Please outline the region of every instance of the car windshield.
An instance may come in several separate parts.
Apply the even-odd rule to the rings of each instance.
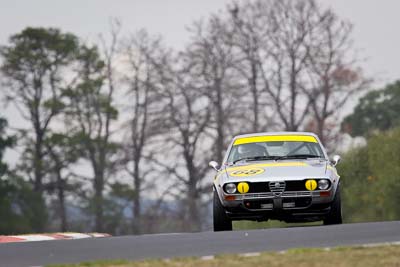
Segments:
[[[234,144],[229,154],[228,159],[228,163],[234,163],[238,161],[245,160],[278,160],[298,158],[325,158],[321,146],[316,142],[294,141],[266,141],[264,142],[256,142],[240,144]]]

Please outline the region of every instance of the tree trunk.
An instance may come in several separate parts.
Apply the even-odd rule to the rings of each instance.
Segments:
[[[43,152],[42,154],[43,148],[43,136],[42,134],[37,132],[36,137],[35,147],[34,156],[34,191],[40,193],[40,195],[42,195],[43,189],[42,179],[43,175]]]
[[[224,113],[222,105],[223,104],[222,99],[222,90],[220,85],[219,83],[215,86],[217,86],[216,90],[217,92],[216,107],[217,115],[216,113],[217,118],[216,123],[217,123],[216,127],[217,129],[216,150],[216,159],[219,164],[222,164],[223,159],[224,143],[224,125],[225,127],[224,118]]]
[[[296,70],[295,61],[296,59],[294,55],[291,55],[291,62],[292,60],[291,67],[290,88],[290,98],[291,96],[290,103],[290,112],[289,117],[290,115],[290,121],[289,128],[285,130],[290,131],[297,131],[296,115],[297,94],[296,81]]]
[[[258,112],[259,102],[258,98],[257,81],[257,73],[256,64],[252,62],[251,67],[252,75],[250,83],[252,93],[253,101],[253,128],[253,132],[258,132],[259,126],[259,116]]]
[[[189,141],[189,136],[187,136],[186,141],[186,145],[184,153],[185,160],[189,178],[188,181],[188,192],[187,196],[188,198],[189,220],[188,220],[190,224],[188,228],[191,231],[199,231],[201,223],[200,224],[199,215],[198,200],[199,196],[197,187],[198,179],[197,172],[196,168],[194,164],[193,155],[191,152]]]
[[[195,179],[191,178],[189,183],[188,200],[189,216],[190,216],[189,220],[190,224],[189,229],[192,231],[199,231],[201,227],[200,226],[199,213],[199,209],[197,204],[198,200],[198,194]]]
[[[104,184],[102,175],[98,174],[96,174],[95,181],[95,199],[94,197],[95,204],[94,202],[95,210],[95,228],[97,232],[102,232],[103,230],[103,190]]]
[[[139,165],[140,161],[136,160],[134,162],[134,185],[133,206],[133,230],[134,234],[140,234],[141,232],[141,202],[140,197],[141,183],[141,179],[139,171]]]
[[[317,120],[317,133],[316,133],[318,136],[320,140],[324,146],[326,145],[325,142],[326,141],[325,138],[324,132],[325,124],[325,120],[323,119],[319,119],[321,120]]]
[[[65,190],[64,186],[65,184],[61,177],[60,171],[59,173],[58,171],[57,177],[58,197],[59,206],[60,222],[61,220],[60,231],[62,232],[66,232],[68,229],[67,217],[66,213],[65,202]]]

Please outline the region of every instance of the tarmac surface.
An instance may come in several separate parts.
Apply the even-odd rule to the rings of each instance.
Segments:
[[[224,232],[175,233],[171,234],[161,234],[83,239],[9,243],[0,244],[0,266],[15,267],[41,266],[58,263],[77,263],[85,261],[108,259],[120,259],[137,260],[153,258],[167,258],[191,256],[204,256],[231,253],[246,253],[268,251],[279,251],[293,248],[316,247],[328,247],[382,243],[400,241],[400,221],[386,222],[360,223],[328,226],[317,226],[282,228],[256,230]]]

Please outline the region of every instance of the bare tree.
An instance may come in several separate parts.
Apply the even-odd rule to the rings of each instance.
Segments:
[[[310,100],[310,105],[313,115],[312,121],[314,124],[313,130],[317,133],[323,143],[329,146],[336,144],[339,127],[334,121],[350,98],[355,96],[362,90],[367,88],[370,80],[363,77],[361,70],[357,65],[358,61],[353,52],[351,35],[352,33],[352,25],[348,22],[340,19],[329,9],[322,9],[315,2],[313,6],[313,17],[308,19],[307,24],[315,24],[309,38],[310,52],[307,61],[307,72],[309,81],[304,90]]]
[[[239,85],[233,81],[235,76],[233,66],[235,60],[231,38],[232,34],[227,30],[225,22],[214,14],[209,20],[207,24],[200,22],[194,23],[190,30],[193,36],[192,40],[184,54],[188,65],[192,66],[190,70],[192,77],[196,79],[195,83],[200,85],[199,88],[208,97],[212,107],[212,119],[216,134],[215,139],[214,153],[217,161],[222,162],[224,152],[230,125],[240,108],[236,105],[241,104],[240,99],[241,94]]]
[[[165,131],[159,126],[165,117],[163,114],[162,96],[160,90],[158,65],[168,53],[161,43],[161,39],[151,37],[143,30],[132,36],[125,44],[124,55],[126,59],[128,68],[126,71],[125,80],[128,84],[127,95],[129,96],[128,111],[128,120],[127,124],[129,138],[129,142],[125,142],[125,146],[126,154],[124,163],[127,171],[132,179],[134,191],[132,200],[133,208],[133,220],[132,224],[134,233],[141,233],[142,224],[141,193],[144,189],[144,185],[147,176],[154,172],[150,166],[152,161],[143,162],[145,157],[149,158],[153,152],[151,147],[153,138]]]
[[[258,132],[273,126],[273,118],[272,114],[273,106],[268,99],[261,79],[262,75],[260,66],[262,57],[265,60],[269,51],[265,51],[265,45],[268,41],[267,29],[263,22],[263,16],[260,12],[260,2],[252,3],[247,3],[240,5],[236,1],[229,10],[231,17],[228,21],[227,25],[231,25],[232,36],[231,41],[235,51],[236,60],[233,66],[244,80],[239,82],[244,88],[241,100],[243,103],[246,98],[250,98],[247,106],[241,108],[251,110],[252,124],[250,129],[254,132]],[[249,118],[246,117],[246,124]]]
[[[268,41],[265,48],[267,58],[260,59],[264,83],[264,87],[269,96],[274,103],[276,115],[285,130],[292,131],[300,130],[305,120],[309,114],[309,100],[302,91],[303,76],[306,68],[306,61],[309,54],[309,47],[307,44],[312,25],[306,23],[308,17],[312,14],[313,6],[313,1],[284,1],[259,1],[255,3],[259,6],[259,12],[262,12],[262,17],[268,36]]]
[[[178,153],[178,158],[173,165],[169,166],[161,163],[169,172],[175,176],[182,188],[179,192],[184,195],[184,216],[185,221],[184,230],[200,230],[202,225],[201,212],[203,207],[202,200],[204,193],[211,191],[209,183],[204,182],[208,169],[208,161],[212,157],[212,152],[211,148],[213,140],[209,138],[207,132],[210,122],[212,106],[208,97],[198,88],[190,73],[191,66],[182,62],[180,70],[169,69],[164,67],[172,64],[163,64],[163,75],[164,93],[167,100],[166,109],[168,116],[167,126],[171,133],[168,139],[174,149],[169,150],[174,153]]]
[[[259,120],[257,113],[262,113],[258,101],[265,91],[269,101],[262,103],[263,107],[273,104],[275,121],[279,123],[283,129],[291,131],[306,129],[311,129],[317,133],[323,141],[328,141],[325,134],[334,132],[334,118],[338,116],[340,109],[347,103],[347,99],[366,87],[367,81],[362,75],[360,70],[357,66],[357,59],[348,51],[353,51],[351,38],[352,28],[350,23],[340,19],[329,9],[320,7],[314,0],[287,1],[267,0],[250,2],[242,4],[235,3],[234,8],[230,9],[231,19],[234,26],[233,44],[239,49],[238,59],[235,63],[235,67],[248,82],[249,93],[252,97],[253,118],[253,129],[258,130],[256,125]],[[259,77],[263,82],[263,93],[260,89]],[[310,121],[314,126],[310,128]]]

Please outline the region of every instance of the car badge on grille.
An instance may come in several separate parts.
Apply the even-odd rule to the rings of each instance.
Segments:
[[[283,181],[279,181],[277,182],[269,182],[269,187],[270,191],[275,195],[273,196],[281,196],[285,189],[286,185],[287,184]]]

